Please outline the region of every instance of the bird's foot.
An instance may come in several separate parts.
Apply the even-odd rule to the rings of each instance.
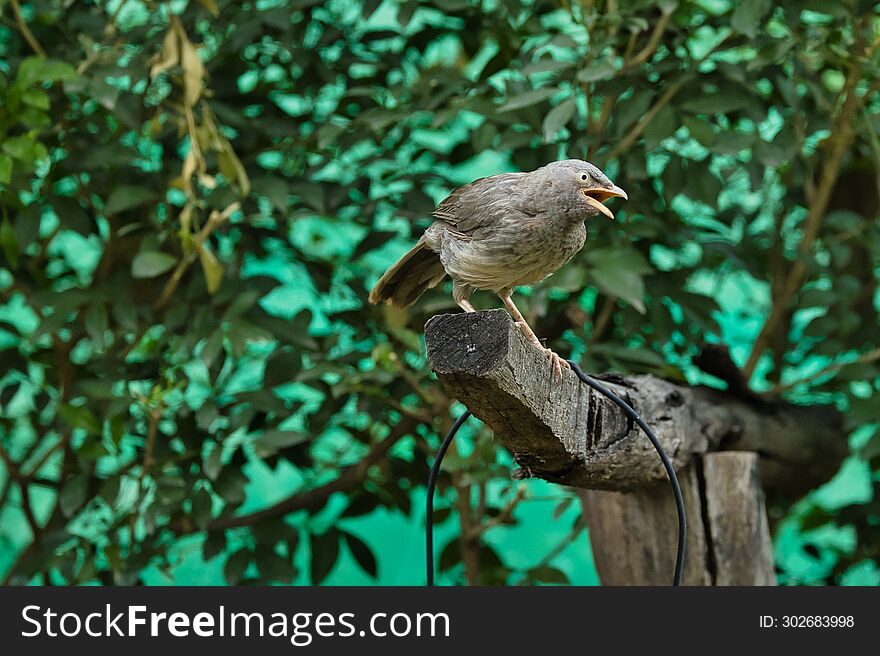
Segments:
[[[549,356],[554,375],[557,380],[562,380],[562,373],[563,369],[570,370],[571,367],[567,360],[566,360],[548,348],[544,348],[545,351]]]
[[[525,322],[515,322],[516,325],[524,332],[531,343],[549,356],[551,366],[556,379],[561,379],[563,369],[571,370],[571,366],[567,361],[550,349],[544,346],[536,336],[535,337]]]

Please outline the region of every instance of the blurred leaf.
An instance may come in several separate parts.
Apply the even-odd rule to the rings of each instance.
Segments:
[[[241,580],[251,560],[252,554],[247,548],[242,548],[229,556],[226,561],[224,567],[224,577],[229,585],[237,585]]]
[[[54,59],[47,59],[40,57],[28,57],[23,60],[19,66],[15,84],[23,89],[38,83],[50,83],[61,81],[71,80],[77,77],[75,68],[68,63]]]
[[[180,37],[180,61],[184,76],[185,94],[185,102],[191,106],[198,102],[202,91],[202,82],[205,74],[204,67],[199,56],[196,48],[181,30]]]
[[[569,583],[568,579],[562,571],[556,568],[549,566],[542,566],[528,571],[528,573],[530,578],[536,581],[549,584],[559,584],[564,585]]]
[[[534,105],[546,100],[557,93],[557,88],[542,88],[524,92],[509,98],[507,102],[501,105],[497,110],[499,113],[513,111]]]
[[[367,544],[353,534],[346,532],[342,532],[350,551],[358,564],[363,570],[373,578],[377,578],[377,565],[375,557]]]
[[[87,499],[89,478],[87,474],[83,473],[79,473],[71,476],[65,481],[59,493],[59,506],[62,512],[65,517],[70,517],[77,512]]]
[[[0,153],[0,184],[9,184],[11,180],[12,169],[13,165],[12,158],[7,154]]]
[[[287,430],[272,430],[266,432],[259,438],[253,444],[255,452],[260,458],[265,458],[275,454],[280,450],[288,447],[303,443],[309,440],[309,435],[300,432]]]
[[[302,355],[297,351],[277,350],[267,361],[264,380],[266,385],[272,387],[295,380],[302,367]]]
[[[100,434],[101,430],[101,424],[95,416],[87,407],[81,406],[74,406],[67,404],[62,404],[59,408],[59,413],[66,423],[72,428],[76,428],[83,429],[93,434]]]
[[[685,116],[681,120],[687,128],[691,136],[702,145],[708,148],[712,147],[716,140],[716,135],[709,124],[705,121],[694,117]]]
[[[547,113],[543,123],[543,134],[545,142],[549,142],[554,135],[571,120],[574,115],[576,108],[574,97],[564,100]]]
[[[151,190],[144,187],[129,185],[122,185],[114,189],[111,193],[104,208],[104,215],[109,216],[126,211],[147,203],[156,199],[156,194]]]
[[[223,266],[206,244],[203,243],[198,246],[198,255],[205,276],[207,289],[210,294],[214,294],[221,284],[224,270]]]
[[[597,286],[604,292],[627,302],[643,315],[646,311],[644,303],[645,286],[642,277],[636,273],[616,265],[611,267],[593,269],[590,273]]]
[[[772,3],[768,0],[742,0],[736,5],[731,18],[731,26],[737,31],[750,38],[754,38],[761,24],[761,20],[771,7]]]
[[[213,505],[210,493],[203,489],[199,489],[192,498],[192,517],[196,527],[202,530],[206,529],[212,518],[212,509]]]
[[[177,259],[169,254],[153,251],[146,251],[138,254],[132,262],[131,274],[135,278],[150,278],[158,276],[172,269],[177,263]]]
[[[311,536],[311,580],[313,585],[319,585],[331,571],[337,560],[339,553],[339,534],[335,529],[323,534]]]

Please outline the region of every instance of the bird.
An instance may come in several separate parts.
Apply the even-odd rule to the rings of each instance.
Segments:
[[[434,220],[415,245],[385,272],[371,290],[368,299],[372,304],[387,302],[400,307],[411,306],[428,290],[438,285],[447,275],[452,279],[452,298],[467,313],[476,311],[469,299],[475,290],[485,290],[497,294],[528,341],[547,354],[555,374],[561,378],[563,368],[570,369],[568,362],[544,346],[510,297],[515,288],[537,284],[565,265],[586,244],[586,220],[600,215],[614,220],[614,213],[603,203],[610,198],[628,199],[626,192],[615,184],[595,165],[581,159],[567,159],[549,163],[531,172],[508,172],[481,178],[454,190],[431,212]]]

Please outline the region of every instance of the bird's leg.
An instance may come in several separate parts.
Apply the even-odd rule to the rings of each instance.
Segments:
[[[467,313],[473,313],[477,311],[470,302],[469,298],[473,290],[470,286],[458,282],[454,282],[452,295],[456,303]]]
[[[558,378],[561,378],[563,368],[570,369],[569,363],[550,349],[543,346],[540,340],[531,328],[523,316],[514,303],[511,297],[511,290],[505,290],[499,292],[499,296],[512,315],[516,324],[524,334],[528,340],[540,349],[548,354],[555,374]]]

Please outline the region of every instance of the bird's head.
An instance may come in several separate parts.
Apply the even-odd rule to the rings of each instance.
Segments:
[[[614,220],[614,213],[603,203],[610,198],[617,197],[628,199],[627,194],[617,186],[596,166],[583,160],[571,159],[554,162],[544,167],[544,172],[550,176],[555,194],[562,194],[560,200],[571,209],[583,209],[585,214],[590,215],[602,214]]]

